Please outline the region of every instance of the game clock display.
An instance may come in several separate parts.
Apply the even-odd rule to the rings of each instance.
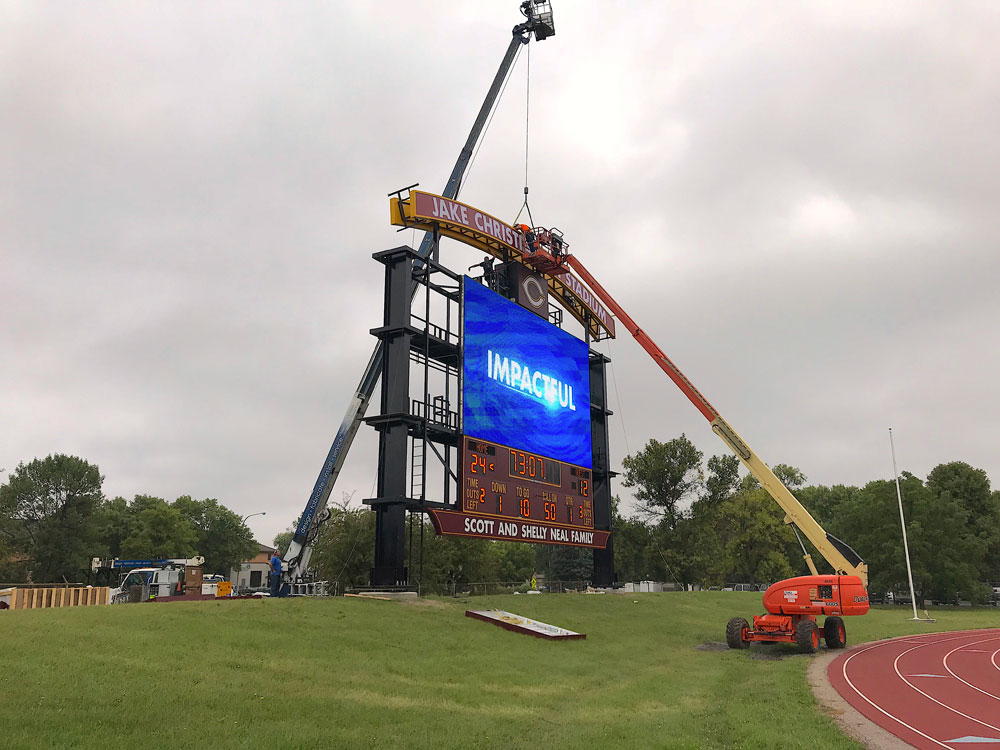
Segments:
[[[510,519],[593,529],[593,506],[591,492],[591,470],[547,457],[470,437],[464,437],[462,455],[462,510],[467,513]]]

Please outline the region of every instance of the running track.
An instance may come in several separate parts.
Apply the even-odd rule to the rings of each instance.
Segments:
[[[916,748],[996,748],[1000,750],[1000,629],[914,635],[862,645],[840,654],[828,667],[828,676],[835,689],[855,708],[872,721]]]

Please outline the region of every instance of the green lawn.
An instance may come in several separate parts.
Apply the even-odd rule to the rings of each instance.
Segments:
[[[699,592],[662,594],[503,596],[406,604],[349,598],[154,604],[0,613],[0,747],[7,748],[322,748],[598,748],[623,747],[712,748],[856,748],[817,707],[804,677],[808,658],[783,645],[738,652],[697,647],[723,641],[727,618],[761,611],[759,594]],[[908,623],[909,609],[897,606],[847,620],[850,643],[907,633],[998,626],[998,610],[935,610],[936,625]],[[588,634],[585,641],[550,642],[509,632],[464,616],[465,608],[503,608]]]

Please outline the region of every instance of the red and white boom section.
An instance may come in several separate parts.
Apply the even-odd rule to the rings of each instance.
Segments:
[[[527,251],[522,258],[526,264],[547,274],[558,276],[571,268],[629,331],[657,364],[710,423],[713,430],[786,513],[785,521],[801,531],[830,564],[837,575],[854,575],[859,577],[866,588],[868,583],[868,566],[850,546],[825,531],[778,478],[661,349],[594,277],[578,258],[565,252],[566,245],[559,234],[554,235],[541,228],[525,229]],[[818,574],[810,555],[803,549],[805,559],[813,575]]]

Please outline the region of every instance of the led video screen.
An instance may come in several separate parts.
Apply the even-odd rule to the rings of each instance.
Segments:
[[[587,344],[466,276],[464,286],[463,431],[466,435],[592,469],[588,353]]]

